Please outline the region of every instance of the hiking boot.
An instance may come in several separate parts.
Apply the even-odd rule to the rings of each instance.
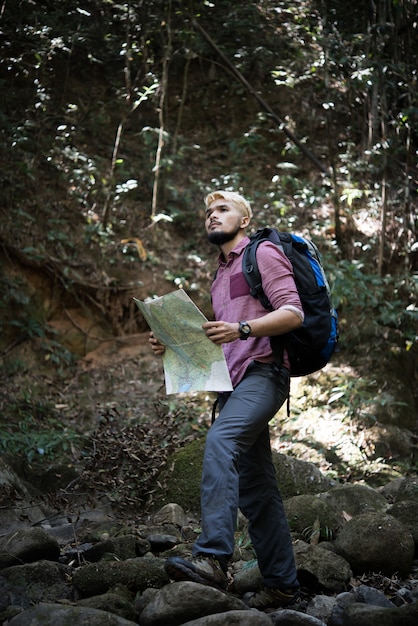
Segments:
[[[199,555],[188,560],[178,557],[169,557],[166,561],[164,567],[166,572],[173,581],[191,581],[225,590],[228,583],[228,579],[219,562],[214,556],[208,555]]]
[[[259,591],[247,593],[243,596],[243,600],[250,608],[254,608],[261,611],[270,608],[283,608],[295,602],[299,594],[298,590],[291,590],[291,589],[283,591],[278,588],[271,588],[264,585]]]

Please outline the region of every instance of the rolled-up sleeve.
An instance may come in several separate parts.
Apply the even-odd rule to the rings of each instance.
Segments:
[[[262,278],[263,289],[271,304],[275,310],[282,309],[290,310],[297,314],[303,322],[304,314],[294,278],[293,269],[289,259],[279,250],[275,244],[268,242],[262,242],[257,249],[257,262]]]

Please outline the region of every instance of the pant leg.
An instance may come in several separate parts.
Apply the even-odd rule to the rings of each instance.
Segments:
[[[234,545],[234,537],[239,500],[240,480],[239,474],[241,457],[247,453],[266,429],[268,439],[268,423],[275,414],[287,396],[289,375],[283,371],[281,378],[271,366],[255,364],[249,367],[243,380],[227,398],[222,394],[220,398],[220,414],[208,432],[203,463],[201,491],[202,532],[194,547],[194,553],[209,553],[228,558],[232,556]],[[256,455],[265,454],[271,459],[270,447],[266,450],[265,445],[256,450]],[[267,464],[260,458],[263,468],[268,468]],[[247,500],[251,507],[251,495],[247,495]],[[257,530],[257,519],[252,524]],[[253,488],[248,482],[250,494]]]
[[[290,532],[282,500],[278,488],[271,452],[269,431],[267,426],[260,435],[248,452],[242,455],[240,462],[240,494],[239,505],[241,510],[248,520],[250,537],[257,557],[264,584],[273,587],[278,586],[284,589],[298,587],[297,574]]]

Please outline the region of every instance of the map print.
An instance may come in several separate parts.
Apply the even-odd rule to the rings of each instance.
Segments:
[[[183,289],[179,289],[166,295],[147,301],[134,300],[144,316],[154,334],[166,348],[163,357],[163,361],[166,389],[167,394],[198,391],[233,391],[224,355],[221,346],[216,345],[207,338],[202,328],[202,324],[207,320]]]

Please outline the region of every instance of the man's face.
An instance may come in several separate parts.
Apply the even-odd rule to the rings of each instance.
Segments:
[[[205,227],[209,241],[217,245],[221,245],[234,239],[241,229],[246,227],[249,218],[244,217],[232,202],[221,198],[213,201],[206,210]]]

